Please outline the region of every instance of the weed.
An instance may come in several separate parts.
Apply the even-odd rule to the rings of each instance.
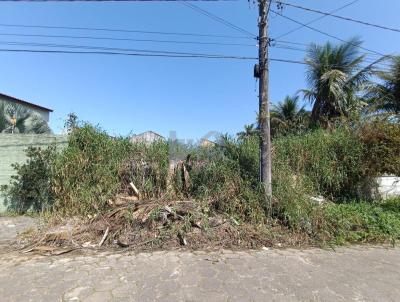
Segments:
[[[400,199],[398,199],[376,204],[361,202],[336,205],[332,204],[325,207],[324,212],[324,218],[327,229],[331,235],[331,239],[335,244],[354,243],[383,242],[387,242],[396,243],[400,238]]]
[[[343,129],[330,132],[320,130],[300,136],[291,136],[279,139],[274,142],[274,159],[280,162],[286,162],[295,175],[303,175],[309,179],[313,185],[314,189],[320,194],[331,199],[339,199],[356,198],[359,186],[365,181],[366,177],[365,172],[363,144],[349,131]]]

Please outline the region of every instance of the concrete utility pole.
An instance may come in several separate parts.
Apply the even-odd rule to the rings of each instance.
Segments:
[[[268,212],[271,208],[272,190],[272,176],[271,178],[272,171],[271,148],[270,125],[269,98],[269,68],[268,49],[269,45],[268,28],[268,15],[269,5],[271,5],[270,0],[259,0],[259,59],[258,72],[257,72],[259,79],[259,128],[261,140],[260,141],[260,179],[264,186],[265,194],[265,206]]]

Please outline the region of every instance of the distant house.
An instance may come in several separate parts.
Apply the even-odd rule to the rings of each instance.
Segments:
[[[165,138],[161,135],[155,132],[151,131],[147,131],[145,132],[137,135],[133,135],[131,138],[131,142],[136,143],[152,143],[158,141],[165,141]]]
[[[30,110],[35,113],[41,116],[44,121],[49,122],[50,114],[53,110],[33,103],[23,100],[4,94],[0,93],[0,101],[2,101],[8,103],[21,105],[23,107]]]
[[[206,139],[202,139],[200,142],[200,146],[203,147],[215,147],[216,145],[216,143],[210,140]]]

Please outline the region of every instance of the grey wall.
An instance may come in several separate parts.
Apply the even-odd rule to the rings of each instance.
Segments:
[[[58,135],[48,135],[26,134],[0,134],[0,185],[8,184],[11,176],[15,173],[10,164],[17,163],[21,163],[25,162],[26,158],[24,150],[26,150],[29,146],[40,147],[46,147],[54,143],[55,143],[59,146],[67,145],[67,137]],[[6,210],[3,199],[0,195],[0,212],[4,212]]]

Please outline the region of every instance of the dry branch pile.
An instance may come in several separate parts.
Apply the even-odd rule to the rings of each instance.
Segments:
[[[149,201],[138,200],[136,196],[128,196],[118,195],[109,203],[113,206],[104,214],[89,218],[85,221],[81,220],[57,221],[57,227],[47,230],[40,231],[30,238],[32,243],[24,248],[24,252],[34,252],[49,255],[58,255],[78,249],[120,248],[132,250],[149,250],[182,248],[197,249],[220,248],[254,248],[272,245],[271,238],[255,231],[253,226],[240,225],[234,218],[215,214],[210,217],[205,205],[192,200],[176,201],[148,200]]]

